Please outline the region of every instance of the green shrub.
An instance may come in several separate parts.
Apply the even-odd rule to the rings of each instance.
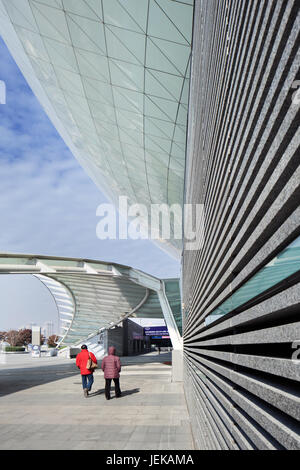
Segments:
[[[10,346],[6,346],[5,349],[6,352],[21,352],[25,351],[25,347],[20,347],[16,346],[14,347]]]

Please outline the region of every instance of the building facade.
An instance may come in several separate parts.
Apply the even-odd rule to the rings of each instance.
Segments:
[[[185,203],[204,204],[204,235],[202,245],[195,251],[183,250],[183,276],[185,388],[197,447],[203,449],[300,449],[299,427],[300,410],[299,393],[300,369],[296,351],[300,343],[299,305],[300,297],[300,236],[299,102],[295,94],[299,77],[299,3],[295,1],[209,1],[195,2],[194,28],[185,189]]]

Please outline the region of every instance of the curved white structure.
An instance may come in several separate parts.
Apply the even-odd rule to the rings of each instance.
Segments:
[[[150,215],[150,204],[183,204],[183,196],[189,81],[193,9],[193,0],[178,1],[161,0],[0,0],[0,33],[29,84],[57,129],[74,155],[93,180],[116,205],[120,196],[128,196],[128,204],[138,203],[145,205]],[[172,235],[174,228],[171,224],[171,240],[161,240],[162,245],[178,256],[181,251],[181,240],[176,240]],[[145,222],[145,216],[140,215],[141,223]]]
[[[61,325],[61,333],[60,344],[67,345],[76,345],[94,336],[101,331],[112,327],[120,323],[127,317],[149,318],[164,318],[167,325],[172,343],[174,349],[182,350],[182,338],[180,333],[181,323],[181,315],[176,315],[180,306],[179,280],[160,280],[130,267],[91,260],[31,255],[0,254],[0,274],[32,274],[45,284],[53,296],[57,306]]]

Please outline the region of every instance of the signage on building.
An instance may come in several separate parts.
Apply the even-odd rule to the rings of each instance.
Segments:
[[[168,337],[169,339],[169,334],[168,330],[166,326],[158,326],[156,327],[146,327],[144,328],[144,332],[145,336],[152,336]]]
[[[134,340],[135,339],[138,340],[143,340],[144,338],[144,336],[140,334],[133,332],[132,336]]]

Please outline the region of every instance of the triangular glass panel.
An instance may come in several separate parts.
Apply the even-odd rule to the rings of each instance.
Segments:
[[[30,6],[27,0],[1,0],[11,20],[14,25],[17,25],[38,33],[39,31],[34,17]]]
[[[170,168],[169,173],[170,177],[169,180],[171,181],[173,177],[176,178],[180,178],[180,181],[182,181],[184,177],[184,172],[181,168],[181,170],[176,170],[172,169],[172,171]]]
[[[102,135],[107,138],[110,138],[111,140],[115,140],[119,141],[119,136],[118,127],[115,125],[111,124],[107,122],[103,122],[102,120],[94,119],[95,125],[98,135]]]
[[[146,67],[152,69],[167,73],[181,76],[180,71],[176,68],[172,62],[164,52],[154,43],[153,38],[149,37],[147,41],[146,60]]]
[[[83,17],[88,18],[95,20],[102,20],[101,2],[98,0],[64,0],[64,10],[69,13],[73,13]]]
[[[156,151],[148,150],[146,152],[146,157],[148,162],[152,161],[153,158],[155,161],[159,161],[164,167],[168,167],[170,157],[168,153],[161,153]]]
[[[187,66],[189,59],[191,48],[187,46],[160,39],[154,38],[149,38],[148,44],[153,43],[160,51],[162,56],[166,57],[173,66],[177,74],[184,76],[186,72]],[[163,71],[167,71],[169,70],[161,69]],[[159,69],[160,71],[159,67],[153,67]],[[148,53],[147,56],[148,59]]]
[[[131,0],[129,1],[119,0],[119,2],[128,13],[128,15],[136,21],[144,33],[146,33],[147,22],[148,10],[148,2],[145,0]]]
[[[126,129],[126,131],[120,128],[120,137],[121,141],[127,144],[136,146],[141,147],[143,146],[143,139],[144,141],[143,135],[141,132],[137,132],[132,130]]]
[[[139,131],[143,131],[143,116],[139,114],[126,111],[122,110],[116,110],[117,116],[117,121],[119,126],[124,129],[128,128],[134,130]]]
[[[30,57],[32,65],[39,80],[42,82],[43,86],[46,84],[53,87],[59,88],[59,86],[55,72],[53,67],[51,63],[39,59],[35,57]],[[54,96],[55,98],[55,94],[54,92]]]
[[[83,77],[82,80],[87,97],[92,100],[96,102],[97,101],[113,106],[114,103],[112,93],[111,86],[107,83],[92,79],[87,77]],[[98,105],[99,107],[99,102]]]
[[[163,148],[163,146],[159,145],[162,143],[157,140],[159,139],[154,140],[154,139],[146,135],[145,138],[145,149],[148,151],[155,151],[168,154],[169,153],[170,145],[171,144],[167,145],[166,146],[166,142],[168,144],[169,142],[170,141],[166,141],[164,145],[165,148]]]
[[[131,16],[126,7],[129,2],[124,2],[122,3],[117,0],[103,0],[104,20],[105,24],[111,25],[137,32],[144,32],[135,19],[136,16]],[[139,3],[145,3],[144,1]],[[144,8],[145,10],[146,6],[145,4]]]
[[[129,159],[127,160],[126,158],[127,164],[127,166],[131,174],[136,176],[138,174],[145,172],[145,165],[143,160],[138,160],[137,162],[136,158],[134,161]]]
[[[179,160],[179,161],[173,157],[171,157],[169,165],[169,168],[174,171],[183,172],[184,174],[184,162],[183,162]]]
[[[166,121],[161,121],[163,120],[148,118],[148,116],[145,120],[145,133],[150,135],[167,138],[171,140],[173,136],[174,128],[174,123]]]
[[[45,4],[54,8],[58,8],[63,9],[63,7],[62,0],[38,0],[39,3],[41,3]]]
[[[44,37],[44,43],[47,50],[49,56],[53,65],[70,70],[74,72],[78,72],[78,68],[76,58],[74,54],[74,50],[71,46],[64,44],[59,43],[51,39]]]
[[[145,47],[145,36],[141,34],[127,30],[111,26],[105,25],[108,54],[109,57],[114,59],[127,61],[131,63],[137,64],[144,65]]]
[[[130,90],[126,90],[122,88],[114,87],[113,93],[114,95],[114,101],[116,108],[124,109],[133,112],[139,113],[143,113],[143,109],[144,97],[142,93],[137,92]]]
[[[182,36],[187,44],[191,44],[192,35],[193,15],[193,8],[184,4],[180,2],[175,1],[171,2],[168,0],[155,0],[155,1],[165,13],[176,28],[177,30]]]
[[[122,142],[122,144],[124,155],[125,153],[127,157],[133,159],[143,160],[144,156],[144,149],[141,147],[135,147],[137,146],[127,144]]]
[[[185,157],[185,148],[182,148],[178,146],[175,142],[173,142],[172,146],[171,155],[178,159],[184,159]]]
[[[153,150],[157,150],[160,152],[165,152],[169,155],[171,148],[171,141],[167,139],[161,139],[157,137],[154,137],[146,135],[145,138],[145,147],[148,151],[148,149]]]
[[[15,26],[15,29],[20,39],[27,54],[34,57],[42,59],[45,61],[49,61],[49,57],[44,45],[44,44],[40,35],[31,31],[27,29],[22,28],[18,26]]]
[[[101,55],[79,49],[76,49],[75,52],[77,59],[79,68],[81,75],[94,79],[101,80],[99,81],[109,82],[110,80],[108,64],[108,59],[103,55]]]
[[[172,119],[162,110],[147,96],[145,98],[145,110],[144,112],[145,116],[149,117],[156,118],[172,122]]]
[[[95,119],[111,122],[111,123],[115,124],[115,111],[113,107],[112,106],[102,105],[100,107],[98,102],[89,101],[91,111],[92,115]]]
[[[145,80],[145,92],[146,94],[164,98],[168,98],[177,101],[179,100],[182,83],[182,78],[178,76],[173,75],[166,73],[158,72],[150,69],[146,69]]]
[[[101,138],[102,146],[103,144],[105,148],[112,153],[120,155],[122,154],[122,151],[121,146],[119,141],[110,139],[103,136]]]
[[[186,129],[182,126],[176,125],[175,128],[175,130],[173,138],[175,142],[181,143],[185,145],[186,143]]]
[[[73,45],[84,50],[91,51],[99,54],[106,55],[106,50],[104,32],[103,25],[99,20],[99,22],[71,14],[67,14],[67,19],[71,37]]]
[[[175,122],[176,116],[177,115],[178,103],[174,101],[169,100],[155,97],[152,96],[148,98],[167,116],[167,117],[171,122]]]
[[[119,61],[115,61],[110,59],[109,64],[110,62],[111,80],[113,85],[140,91],[143,92],[144,90],[144,69],[143,67]]]
[[[61,88],[73,94],[77,94],[85,97],[85,93],[82,84],[80,76],[81,75],[56,67],[56,72],[59,83]]]
[[[187,118],[188,112],[185,106],[180,104],[176,123],[182,125],[186,126],[187,122]]]
[[[40,3],[35,3],[31,2],[32,6],[32,10],[39,28],[40,34],[64,43],[70,44],[71,41],[66,20],[64,12],[56,8],[52,8]]]
[[[187,44],[187,41],[178,29],[172,22],[165,11],[161,8],[157,2],[153,1],[150,4],[149,12],[148,29],[148,35],[180,43]]]
[[[64,95],[65,99],[68,104],[69,107],[73,114],[75,113],[78,118],[77,120],[77,124],[81,124],[81,123],[86,121],[87,120],[91,121],[91,113],[88,104],[84,98],[79,96],[80,95],[72,95],[65,93]]]
[[[190,79],[185,79],[180,101],[181,101],[181,103],[188,105],[189,99]]]

